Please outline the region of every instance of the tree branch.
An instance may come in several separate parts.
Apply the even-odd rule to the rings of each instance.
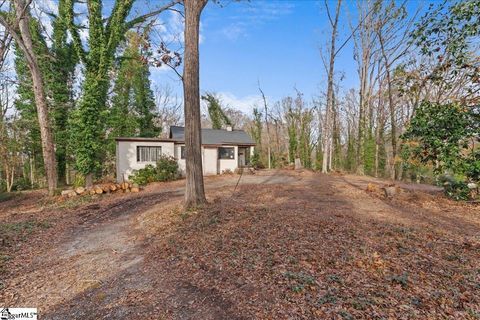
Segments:
[[[344,42],[335,52],[334,56],[336,56],[344,47],[348,42],[354,35],[356,32],[364,22],[369,15],[374,11],[374,7],[373,6],[370,10],[360,22],[354,29],[349,36]]]
[[[3,15],[0,14],[0,24],[3,25],[7,32],[12,36],[16,43],[26,55],[28,58],[28,51],[26,48],[20,35],[10,23],[5,19]]]
[[[156,10],[151,12],[144,15],[139,16],[125,23],[125,29],[127,30],[133,27],[138,24],[143,22],[147,19],[151,17],[155,16],[166,10],[170,10],[169,9],[177,4],[178,4],[183,0],[173,0],[173,1],[166,5]]]
[[[333,23],[334,24],[330,13],[328,5],[327,0],[324,0],[324,2],[326,9],[328,17],[329,20],[332,27],[333,27]]]

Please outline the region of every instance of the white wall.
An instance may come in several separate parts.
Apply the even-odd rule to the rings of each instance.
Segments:
[[[176,144],[175,147],[175,157],[177,160],[180,172],[181,172],[182,176],[185,176],[186,173],[185,172],[186,168],[185,159],[181,159],[181,147],[185,145],[181,144],[183,145]]]
[[[235,159],[218,159],[218,147],[202,147],[202,163],[203,171],[204,175],[213,175],[221,173],[225,170],[229,169],[233,172],[238,166],[238,146],[223,146],[226,147],[233,147],[234,149]],[[185,159],[180,159],[181,155],[181,146],[185,145],[175,145],[175,156],[178,160],[179,168],[182,174],[185,175]]]
[[[218,160],[219,164],[219,173],[223,173],[223,171],[228,170],[232,171],[233,173],[238,167],[238,146],[221,146],[224,147],[234,147],[234,159],[220,159]]]
[[[137,162],[137,146],[160,146],[162,149],[162,154],[175,157],[174,143],[172,142],[141,141],[117,141],[117,157],[116,161],[117,177],[117,182],[122,182],[128,180],[128,177],[132,174],[133,170],[143,169],[147,164],[155,164],[155,162]]]
[[[116,162],[117,172],[117,181],[120,182],[127,180],[134,170],[136,170],[144,168],[146,164],[156,164],[153,162],[149,163],[141,162],[142,163],[137,162],[137,146],[162,146],[162,154],[163,154],[175,157],[177,160],[181,174],[185,176],[185,159],[181,159],[181,147],[185,145],[171,143],[169,142],[141,141],[117,141],[117,158]],[[235,159],[218,159],[218,148],[206,148],[202,147],[202,162],[203,170],[205,175],[214,175],[227,170],[234,172],[238,165],[238,146],[222,146],[225,147],[233,147]],[[253,146],[250,151],[253,152]]]
[[[202,147],[202,163],[203,171],[204,175],[214,175],[218,174],[218,168],[217,164],[218,160],[218,149],[216,148]]]

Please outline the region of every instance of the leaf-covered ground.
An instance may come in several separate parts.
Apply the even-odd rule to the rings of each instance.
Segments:
[[[238,175],[207,178],[207,192],[210,203],[196,212],[182,212],[182,182],[152,185],[144,192],[137,194],[113,195],[79,204],[45,204],[40,197],[35,205],[25,197],[14,206],[8,201],[0,204],[2,228],[14,234],[16,229],[22,236],[9,236],[2,246],[2,288],[0,300],[10,306],[37,306],[45,319],[96,319],[101,318],[160,319],[480,319],[480,207],[449,201],[430,186],[400,184],[401,192],[392,199],[385,198],[381,189],[386,182],[365,177],[317,174],[308,172],[266,171],[253,176],[244,176],[233,194]]]

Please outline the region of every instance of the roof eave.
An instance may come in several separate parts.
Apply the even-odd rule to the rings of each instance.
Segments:
[[[168,138],[155,138],[137,137],[119,137],[115,138],[115,141],[131,141],[150,142],[176,142],[179,140]]]

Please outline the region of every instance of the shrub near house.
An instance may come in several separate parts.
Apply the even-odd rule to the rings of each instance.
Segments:
[[[178,179],[179,175],[179,168],[176,159],[170,156],[160,155],[155,165],[146,165],[145,168],[133,171],[133,175],[129,176],[129,180],[140,185],[144,185],[153,182],[170,181]]]

